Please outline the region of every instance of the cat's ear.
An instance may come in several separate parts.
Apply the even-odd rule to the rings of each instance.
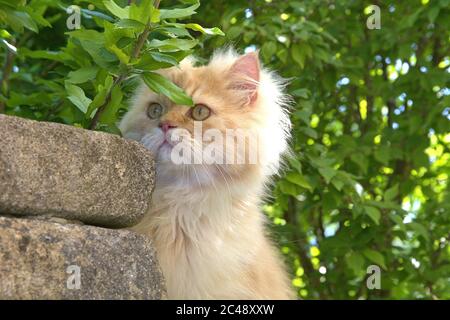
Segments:
[[[257,52],[253,52],[243,55],[236,60],[230,69],[231,88],[240,92],[245,100],[245,105],[251,105],[256,101],[258,93],[258,89],[260,77],[260,66],[258,54]]]

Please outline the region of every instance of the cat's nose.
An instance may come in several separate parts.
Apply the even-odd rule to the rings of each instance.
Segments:
[[[165,121],[159,124],[159,126],[163,131],[164,133],[168,131],[170,129],[178,127],[174,125],[169,122]]]

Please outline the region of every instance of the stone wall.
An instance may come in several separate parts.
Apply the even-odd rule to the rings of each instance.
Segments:
[[[154,164],[151,154],[137,143],[125,140],[113,135],[85,130],[59,124],[38,122],[8,116],[0,115],[0,299],[161,299],[165,297],[164,281],[150,239],[126,230],[118,230],[135,224],[143,217],[149,206],[154,180]]]

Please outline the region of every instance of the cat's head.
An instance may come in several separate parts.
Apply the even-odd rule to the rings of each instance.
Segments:
[[[193,100],[195,107],[175,104],[163,95],[154,93],[145,85],[141,85],[136,92],[131,108],[119,125],[124,137],[139,141],[155,155],[157,166],[157,180],[169,183],[210,184],[219,180],[226,182],[227,179],[265,177],[277,170],[280,156],[286,150],[290,124],[284,108],[286,99],[282,92],[283,82],[272,73],[261,68],[257,53],[249,53],[241,56],[230,50],[215,53],[208,65],[196,67],[191,59],[186,59],[177,67],[161,70],[160,74],[169,79],[184,90]]]

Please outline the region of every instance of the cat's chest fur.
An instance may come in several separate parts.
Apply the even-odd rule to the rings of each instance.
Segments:
[[[213,191],[200,191],[195,194],[180,191],[156,190],[153,199],[159,199],[153,203],[152,208],[142,223],[136,227],[137,232],[142,228],[150,232],[157,250],[158,256],[166,281],[169,298],[200,298],[223,299],[235,297],[249,298],[253,295],[249,290],[246,282],[248,266],[255,260],[254,255],[261,244],[262,226],[261,215],[252,207],[248,207],[238,199],[231,198],[230,193]]]

